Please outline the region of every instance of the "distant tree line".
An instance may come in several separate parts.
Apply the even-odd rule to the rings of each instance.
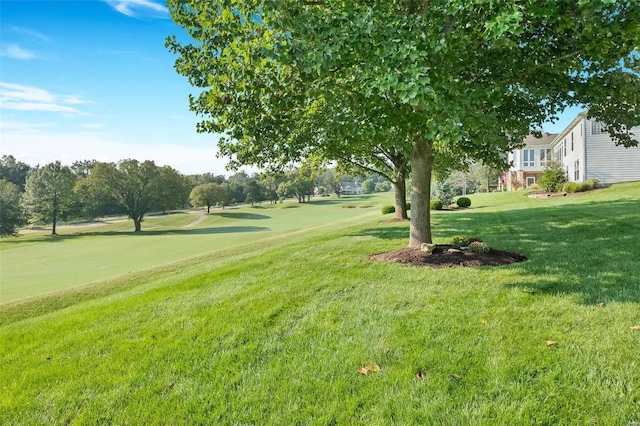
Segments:
[[[373,173],[357,176],[311,163],[289,168],[284,171],[248,174],[242,170],[228,177],[208,173],[185,176],[169,166],[158,166],[152,161],[122,160],[116,163],[108,163],[95,160],[76,161],[70,166],[62,165],[59,161],[41,166],[31,166],[5,154],[0,160],[0,236],[16,235],[19,227],[29,224],[51,224],[54,236],[58,222],[76,220],[90,221],[108,215],[126,215],[133,221],[135,232],[141,231],[144,218],[150,212],[166,212],[191,206],[196,208],[205,207],[208,214],[213,206],[223,208],[241,203],[277,203],[291,197],[301,203],[308,202],[312,196],[340,195],[389,191],[392,185],[387,179]]]

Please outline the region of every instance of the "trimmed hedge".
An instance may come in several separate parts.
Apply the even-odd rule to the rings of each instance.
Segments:
[[[383,215],[386,214],[394,213],[396,211],[395,206],[391,205],[386,205],[382,207],[382,213]]]
[[[470,207],[471,203],[471,200],[467,197],[459,197],[456,201],[456,203],[458,206],[463,208]]]
[[[430,202],[430,206],[431,210],[442,210],[443,206],[443,203],[439,200],[435,199],[437,200],[431,200]]]

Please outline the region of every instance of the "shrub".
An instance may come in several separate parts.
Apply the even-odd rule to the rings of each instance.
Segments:
[[[409,211],[410,211],[411,207],[411,202],[407,201],[406,204],[406,210]]]
[[[550,161],[547,165],[540,178],[538,182],[539,186],[544,190],[548,192],[556,192],[561,189],[565,182],[567,182],[565,171],[560,163],[554,161]]]
[[[469,207],[471,204],[471,200],[467,197],[460,197],[456,200],[456,204],[460,207]]]
[[[386,205],[382,207],[382,213],[383,215],[386,214],[394,213],[396,211],[395,206],[391,205]]]
[[[587,181],[579,183],[577,182],[567,182],[563,185],[562,189],[563,191],[573,193],[578,192],[582,192],[594,189],[597,184],[597,179],[592,179]]]
[[[562,185],[562,190],[565,192],[571,193],[580,192],[579,187],[580,185],[576,182],[567,182]]]
[[[443,203],[439,200],[431,200],[430,202],[430,206],[431,210],[442,210],[443,206]]]
[[[479,241],[473,241],[468,246],[470,251],[476,253],[486,253],[490,250],[486,243]]]
[[[470,242],[471,242],[469,238],[459,235],[457,235],[452,238],[452,243],[454,246],[461,247],[465,247],[469,246]]]
[[[597,188],[598,183],[598,179],[591,179],[586,181],[579,184],[579,191],[584,191],[591,190]]]

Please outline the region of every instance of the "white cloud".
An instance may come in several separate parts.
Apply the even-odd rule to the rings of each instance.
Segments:
[[[93,130],[102,128],[104,126],[100,123],[87,123],[81,126],[84,127],[82,128]]]
[[[22,34],[35,39],[45,42],[49,42],[50,38],[44,34],[38,31],[33,30],[26,28],[14,26],[10,26],[8,29],[16,33]]]
[[[46,90],[35,87],[17,84],[0,82],[0,108],[21,111],[44,111],[65,113],[75,115],[84,114],[79,109],[68,105],[75,105],[89,103],[75,95],[59,95],[53,94]]]
[[[33,59],[37,57],[34,53],[28,50],[22,48],[16,44],[10,44],[3,47],[0,51],[0,56],[8,57],[13,59],[24,60],[28,60]]]
[[[98,130],[89,130],[85,128],[61,130],[59,126],[51,123],[32,123],[13,121],[0,123],[3,141],[0,150],[1,155],[12,155],[19,160],[33,166],[37,164],[42,165],[57,161],[70,166],[74,161],[95,159],[107,162],[116,162],[123,159],[132,158],[140,161],[153,160],[159,166],[169,165],[184,174],[195,174],[209,172],[217,174],[229,174],[224,170],[227,160],[216,157],[218,151],[215,138],[211,141],[211,135],[193,135],[192,141],[181,141],[184,145],[163,141],[151,143],[142,143],[120,140],[115,140]],[[201,146],[204,139],[210,140],[205,146]]]
[[[161,16],[165,17],[168,12],[167,8],[162,4],[149,0],[105,0],[113,9],[129,17],[137,17],[140,15],[144,15]]]

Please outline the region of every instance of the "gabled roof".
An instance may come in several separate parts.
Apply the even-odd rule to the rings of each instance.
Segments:
[[[559,134],[558,134],[553,142],[554,146],[558,144],[570,131],[570,130],[574,128],[577,123],[587,117],[588,109],[579,113],[565,129]]]
[[[524,141],[525,147],[539,147],[550,146],[558,134],[552,134],[544,132],[540,138],[535,137],[537,136],[531,135],[527,136]]]

